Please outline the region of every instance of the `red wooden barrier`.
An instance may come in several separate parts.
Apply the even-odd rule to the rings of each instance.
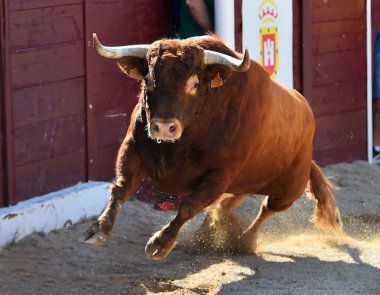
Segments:
[[[366,159],[366,139],[367,118],[366,111],[366,48],[365,25],[366,20],[365,9],[366,1],[362,0],[332,1],[312,0],[312,44],[313,66],[312,88],[313,94],[312,107],[316,116],[315,158],[323,165],[341,161],[351,161],[355,159]]]
[[[136,102],[138,83],[120,74],[115,62],[97,56],[92,47],[92,33],[96,32],[103,43],[111,45],[149,43],[162,37],[171,35],[171,0],[114,0],[110,1],[88,0],[7,0],[0,6],[1,32],[0,92],[2,96],[0,107],[0,206],[9,204],[72,185],[79,181],[96,180],[112,180],[117,150],[129,124],[129,115]],[[366,99],[365,0],[309,1],[293,0],[293,29],[294,85],[296,89],[310,93],[309,100],[316,116],[317,128],[314,157],[322,164],[366,158]],[[235,0],[236,48],[241,50],[241,0]],[[374,37],[380,23],[380,2],[372,1],[372,25]]]
[[[148,44],[158,39],[171,34],[171,2],[166,0],[114,1],[100,1],[92,0],[85,3],[86,21],[86,35],[87,45],[86,50],[87,122],[88,176],[90,180],[111,180],[114,175],[114,167],[117,151],[129,125],[130,114],[137,101],[136,97],[139,83],[121,74],[114,60],[105,59],[96,54],[92,46],[92,34],[96,32],[102,43],[109,45]]]
[[[7,205],[7,200],[5,192],[5,178],[4,180],[5,172],[4,173],[5,165],[5,152],[4,145],[5,147],[4,125],[3,123],[4,119],[4,99],[3,95],[4,91],[4,58],[5,56],[3,51],[4,45],[4,41],[3,43],[4,38],[3,15],[4,17],[3,5],[0,5],[0,99],[0,157],[0,207]]]
[[[86,179],[86,123],[84,110],[85,104],[85,83],[83,1],[64,0],[60,1],[43,0],[35,1],[19,0],[8,2],[6,14],[8,39],[8,64],[9,70],[8,83],[9,91],[6,97],[7,108],[12,112],[7,113],[8,168],[7,172],[10,203],[14,204],[24,199],[69,186]]]

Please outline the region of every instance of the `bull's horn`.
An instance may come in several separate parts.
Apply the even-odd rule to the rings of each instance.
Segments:
[[[246,71],[249,69],[250,65],[250,59],[248,49],[245,49],[244,56],[242,60],[217,52],[213,51],[207,50],[204,51],[204,63],[208,65],[218,64],[226,66],[230,68],[235,71],[242,72]]]
[[[133,45],[123,46],[113,47],[103,46],[98,39],[96,34],[94,32],[93,37],[93,42],[94,46],[99,54],[104,57],[109,58],[113,58],[115,59],[125,57],[132,57],[143,58],[145,59],[148,49],[149,45]]]

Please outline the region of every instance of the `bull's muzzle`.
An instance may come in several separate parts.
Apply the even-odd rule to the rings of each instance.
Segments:
[[[157,141],[168,141],[173,142],[177,140],[181,137],[183,129],[182,125],[179,120],[174,118],[172,119],[158,119],[154,118],[156,119],[151,119],[148,129],[149,137]]]

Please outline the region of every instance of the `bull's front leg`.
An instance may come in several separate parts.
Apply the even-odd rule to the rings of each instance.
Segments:
[[[216,201],[226,190],[226,183],[228,183],[228,176],[214,173],[207,176],[195,192],[182,201],[176,216],[170,223],[166,225],[159,231],[154,234],[149,240],[146,246],[145,251],[148,257],[155,260],[160,260],[166,257],[174,247],[176,243],[176,239],[182,226],[189,220]]]
[[[81,238],[80,240],[90,244],[101,245],[105,243],[109,238],[119,209],[124,202],[136,191],[139,184],[145,176],[145,173],[142,167],[140,159],[135,150],[134,142],[127,137],[119,149],[116,166],[116,178],[110,187],[110,194],[107,206],[95,223],[94,222]]]

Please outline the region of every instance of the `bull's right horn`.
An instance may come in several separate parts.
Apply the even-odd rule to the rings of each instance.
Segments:
[[[204,63],[208,65],[210,65],[217,64],[226,66],[230,68],[234,71],[240,72],[244,72],[248,70],[250,66],[250,59],[248,49],[245,49],[244,55],[242,60],[223,54],[219,52],[209,50],[205,50],[204,59]]]
[[[94,46],[99,54],[104,57],[108,58],[112,58],[116,59],[124,57],[134,57],[141,58],[145,59],[149,46],[150,45],[132,45],[112,47],[102,45],[97,37],[96,33],[93,33],[93,42]]]

